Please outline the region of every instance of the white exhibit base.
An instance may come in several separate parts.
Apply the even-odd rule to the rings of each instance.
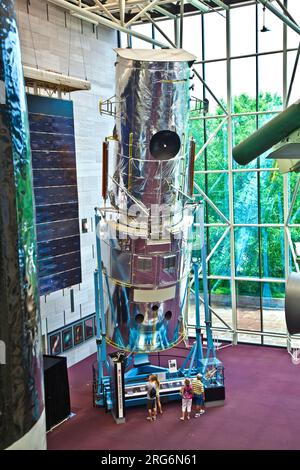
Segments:
[[[41,416],[34,426],[21,438],[5,450],[46,450],[46,436],[45,415],[45,408]]]

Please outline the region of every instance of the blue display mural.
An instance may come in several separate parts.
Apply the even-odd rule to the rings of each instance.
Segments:
[[[36,218],[40,296],[77,284],[81,282],[81,268],[77,180],[73,109],[72,101],[63,100],[33,95],[27,95],[29,118],[33,173],[33,179],[36,209]]]

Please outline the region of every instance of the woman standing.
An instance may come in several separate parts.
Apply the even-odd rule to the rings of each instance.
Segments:
[[[187,418],[189,421],[192,407],[193,390],[191,384],[190,379],[186,378],[184,382],[184,386],[181,388],[182,402],[182,415],[180,419],[182,422],[185,418],[185,413],[187,413]]]
[[[155,381],[156,389],[156,401],[157,409],[160,414],[163,414],[162,407],[160,399],[160,383],[157,376],[155,375],[153,375],[154,381]]]
[[[147,405],[148,415],[147,420],[154,421],[156,420],[156,400],[157,394],[156,385],[154,377],[155,376],[151,374],[148,378],[148,382],[146,386],[147,392]]]

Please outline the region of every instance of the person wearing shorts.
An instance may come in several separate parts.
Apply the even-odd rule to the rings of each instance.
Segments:
[[[148,415],[147,420],[154,421],[156,420],[156,406],[157,390],[155,380],[154,378],[151,374],[148,379],[147,388],[147,405]]]
[[[186,414],[188,420],[190,419],[190,415],[192,407],[193,392],[190,380],[188,378],[184,380],[184,385],[181,389],[182,401],[182,415],[180,419],[180,420],[184,421]]]
[[[192,384],[193,394],[194,404],[196,408],[195,418],[197,418],[203,414],[205,413],[204,404],[204,388],[203,384],[201,380],[201,374],[197,374],[196,379],[193,380]]]
[[[156,399],[156,404],[157,412],[161,414],[163,414],[162,407],[160,399],[160,383],[158,379],[157,375],[153,375],[152,377],[153,377],[156,387],[157,394]]]

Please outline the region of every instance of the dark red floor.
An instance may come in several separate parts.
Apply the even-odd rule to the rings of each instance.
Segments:
[[[296,366],[291,363],[290,357],[284,349],[240,345],[223,349],[218,355],[225,367],[226,393],[226,404],[222,407],[209,408],[203,417],[183,422],[178,419],[180,415],[180,403],[170,403],[164,409],[164,414],[154,423],[146,421],[146,410],[142,407],[127,410],[126,423],[121,425],[115,424],[110,414],[106,414],[104,410],[92,407],[91,365],[96,356],[90,357],[69,369],[69,375],[71,391],[72,409],[76,414],[74,418],[64,423],[48,434],[48,449],[77,449],[134,450],[139,449],[152,450],[161,449],[165,450],[208,449],[300,449],[300,366]],[[167,351],[160,363],[164,366],[171,352]],[[177,348],[176,354],[183,356],[184,351]]]

